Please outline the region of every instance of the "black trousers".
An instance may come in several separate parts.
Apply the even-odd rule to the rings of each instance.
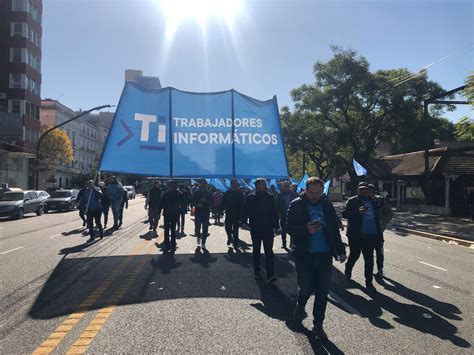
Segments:
[[[150,207],[148,209],[148,214],[150,227],[154,230],[156,230],[159,222],[160,217],[158,208],[154,208]]]
[[[82,221],[85,222],[86,222],[86,217],[84,213],[84,210],[80,208],[79,211],[79,215]]]
[[[176,246],[176,225],[178,217],[179,216],[164,216],[164,239],[165,245],[166,247],[170,247],[174,249]],[[171,245],[170,242],[170,235],[171,237]]]
[[[365,264],[365,268],[364,272],[366,281],[366,283],[372,283],[373,278],[374,258],[374,250],[380,243],[376,235],[364,235],[359,239],[350,239],[349,242],[350,252],[346,266],[347,271],[351,272],[356,262],[359,258],[361,253],[363,254]]]
[[[239,235],[240,221],[237,219],[226,215],[225,222],[225,229],[227,236],[229,242],[230,240],[233,244],[238,243],[239,239]]]
[[[208,234],[209,220],[209,211],[207,211],[202,212],[197,212],[195,215],[195,235],[197,238],[201,238],[202,242],[205,243],[207,239]]]
[[[282,246],[285,246],[285,248],[287,244],[287,240],[286,236],[287,236],[286,216],[282,218],[280,218],[280,226],[281,232]]]
[[[252,253],[253,261],[253,265],[255,273],[260,272],[260,255],[262,242],[263,242],[265,257],[265,265],[268,279],[274,276],[274,258],[273,249],[274,235],[273,230],[263,231],[251,231],[251,236],[253,249]]]
[[[100,236],[103,236],[103,229],[101,224],[101,220],[102,210],[92,211],[89,210],[87,213],[87,226],[89,230],[89,235],[91,239],[94,239],[94,221],[99,230]]]
[[[329,252],[321,253],[304,253],[301,257],[295,258],[295,264],[296,268],[298,285],[297,308],[303,311],[307,302],[311,295],[315,294],[313,309],[313,317],[315,325],[322,325],[325,317],[325,313],[327,305],[329,289],[331,280],[332,266],[332,254]]]
[[[384,247],[383,243],[384,242],[380,243],[375,247],[376,257],[376,262],[378,271],[382,271],[383,270],[384,262]]]
[[[177,228],[176,226],[177,231],[184,231],[185,224],[185,220],[186,210],[182,210],[180,213],[179,218],[177,220]]]

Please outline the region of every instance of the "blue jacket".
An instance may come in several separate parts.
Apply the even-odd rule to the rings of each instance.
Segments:
[[[88,211],[92,212],[101,211],[102,209],[102,204],[101,200],[102,198],[102,194],[99,188],[95,187],[92,191],[89,189],[84,190],[83,199],[85,208],[86,210],[88,205]]]

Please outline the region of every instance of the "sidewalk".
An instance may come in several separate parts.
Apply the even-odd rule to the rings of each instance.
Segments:
[[[452,217],[444,217],[436,215],[416,213],[406,211],[398,212],[394,209],[394,216],[391,222],[386,229],[395,230],[403,229],[435,234],[464,240],[474,242],[474,222],[468,219]],[[344,206],[340,201],[334,204],[338,212],[341,213]]]

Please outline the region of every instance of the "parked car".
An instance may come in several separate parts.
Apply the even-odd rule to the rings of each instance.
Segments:
[[[127,195],[129,200],[131,199],[135,199],[136,195],[136,192],[134,186],[123,186],[123,188],[127,191]]]
[[[45,214],[46,213],[52,210],[63,211],[68,211],[76,209],[76,201],[79,190],[74,189],[68,190],[59,189],[50,193],[50,197],[45,201],[44,210]]]
[[[37,191],[35,191],[37,196],[38,196],[39,199],[43,202],[49,198],[50,196],[50,194],[45,191],[39,190]]]
[[[0,216],[3,217],[7,216],[12,218],[19,219],[23,218],[24,214],[31,213],[36,213],[38,217],[43,214],[44,204],[41,199],[40,200],[34,191],[8,191],[0,194]]]

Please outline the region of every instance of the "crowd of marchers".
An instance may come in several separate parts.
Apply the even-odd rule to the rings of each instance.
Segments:
[[[289,251],[295,262],[298,286],[298,295],[293,319],[299,324],[307,317],[306,304],[311,295],[315,295],[313,310],[313,332],[318,338],[327,339],[323,326],[331,277],[333,258],[343,264],[346,260],[345,274],[348,279],[352,278],[352,270],[361,253],[364,259],[366,288],[370,292],[377,292],[372,282],[374,270],[374,252],[377,258],[377,275],[383,278],[383,231],[394,214],[387,200],[376,193],[376,186],[363,182],[358,184],[358,194],[348,200],[341,216],[347,220],[347,235],[349,243],[349,257],[346,256],[346,248],[340,237],[344,227],[332,203],[324,193],[324,183],[320,178],[312,177],[306,180],[305,188],[301,193],[296,193],[297,186],[284,181],[278,194],[273,185],[269,190],[265,178],[256,179],[254,191],[242,190],[237,180],[232,180],[230,188],[223,193],[208,184],[204,179],[192,186],[179,185],[172,179],[164,186],[157,180],[146,194],[145,207],[148,211],[149,231],[158,237],[159,220],[163,217],[164,240],[162,246],[163,253],[175,253],[177,236],[184,237],[185,215],[190,212],[194,219],[194,236],[199,247],[205,250],[209,232],[210,218],[214,216],[215,224],[220,225],[223,217],[228,247],[239,248],[239,229],[244,228],[250,230],[254,276],[257,280],[262,278],[260,259],[262,244],[264,249],[266,278],[268,283],[276,282],[273,247],[275,236],[280,235],[283,248]],[[97,188],[92,180],[80,192],[80,215],[89,230],[90,242],[94,241],[94,221],[101,239],[103,237],[102,216],[106,227],[109,209],[113,212],[114,223],[112,229],[119,229],[122,223],[124,206],[128,207],[127,193],[113,175],[107,183],[100,182]]]
[[[306,181],[306,188],[300,193],[296,193],[297,186],[284,181],[278,194],[273,186],[268,190],[266,179],[262,178],[255,180],[255,191],[242,191],[237,180],[232,180],[230,189],[223,193],[209,185],[205,179],[191,187],[170,180],[165,187],[156,181],[152,189],[148,190],[145,206],[148,211],[150,230],[156,233],[160,217],[163,216],[164,239],[162,251],[172,253],[177,249],[176,240],[177,234],[184,236],[185,215],[189,210],[194,217],[194,235],[199,247],[206,250],[206,241],[209,235],[210,218],[213,216],[217,225],[225,215],[224,223],[227,236],[227,245],[239,248],[239,228],[250,229],[254,275],[256,279],[261,279],[260,257],[262,245],[265,253],[265,268],[267,281],[271,283],[276,282],[273,247],[275,236],[281,235],[282,247],[290,251],[295,263],[299,288],[297,304],[294,313],[295,321],[299,323],[306,317],[305,307],[310,295],[315,294],[315,303],[313,309],[314,333],[320,338],[327,338],[322,326],[326,308],[331,276],[333,258],[342,263],[347,260],[345,271],[346,277],[351,278],[353,268],[361,253],[364,257],[366,285],[369,292],[377,292],[373,286],[374,250],[377,256],[378,275],[383,277],[383,231],[393,215],[389,204],[384,198],[376,194],[376,186],[363,182],[358,185],[358,194],[348,200],[342,215],[348,221],[347,232],[350,251],[348,259],[340,233],[344,228],[332,203],[324,193],[324,181],[313,176]],[[289,236],[289,248],[287,248],[287,236]]]

